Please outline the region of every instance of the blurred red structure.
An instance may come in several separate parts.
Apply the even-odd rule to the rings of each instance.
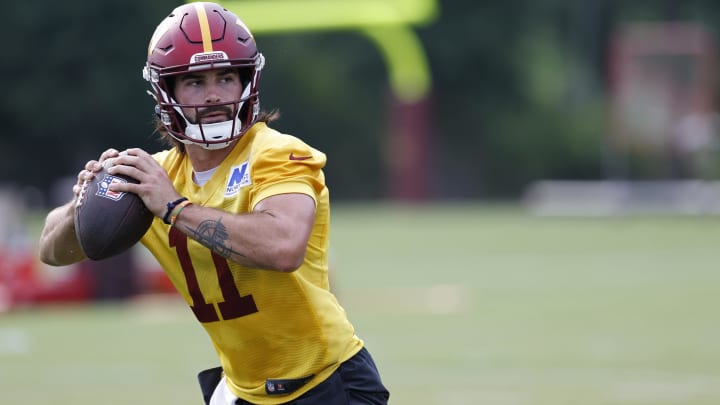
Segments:
[[[620,27],[611,38],[609,60],[609,147],[617,153],[651,155],[672,159],[681,158],[697,149],[710,146],[716,131],[716,68],[715,39],[713,33],[705,26],[695,23],[631,23]]]
[[[385,166],[388,171],[388,195],[393,199],[403,201],[422,201],[432,197],[432,176],[434,172],[434,162],[431,143],[432,139],[432,114],[430,97],[413,102],[403,102],[394,98],[390,110],[389,135],[385,141],[384,150]]]
[[[165,273],[159,267],[140,264],[134,259],[138,252],[132,250],[120,255],[101,261],[84,261],[74,265],[55,268],[43,264],[39,261],[35,252],[29,249],[9,249],[0,245],[0,312],[45,304],[83,302],[98,300],[121,300],[144,294],[175,294],[175,290]]]

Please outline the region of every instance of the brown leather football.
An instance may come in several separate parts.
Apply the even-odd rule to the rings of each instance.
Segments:
[[[120,175],[112,175],[107,172],[108,163],[101,171],[96,173],[94,179],[86,183],[78,198],[75,208],[74,218],[76,234],[81,247],[86,256],[93,260],[102,260],[121,253],[127,250],[138,242],[152,223],[154,216],[146,207],[140,197],[133,193],[109,191],[109,185],[116,182],[126,182],[139,183],[134,179]]]

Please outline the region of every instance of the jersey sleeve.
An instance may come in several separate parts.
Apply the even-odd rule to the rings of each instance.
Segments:
[[[250,193],[250,210],[254,209],[255,205],[265,198],[278,194],[299,193],[308,195],[317,202],[317,197],[325,187],[325,180],[322,170],[326,162],[325,154],[313,148],[296,138],[289,135],[278,134],[263,142],[258,142],[253,149],[251,160],[251,175],[253,187]]]

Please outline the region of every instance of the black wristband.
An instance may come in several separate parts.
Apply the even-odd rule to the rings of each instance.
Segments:
[[[185,197],[183,197],[171,202],[167,203],[167,210],[164,216],[163,217],[163,222],[166,224],[171,225],[170,217],[172,212],[178,204],[179,204],[184,201],[189,200]]]

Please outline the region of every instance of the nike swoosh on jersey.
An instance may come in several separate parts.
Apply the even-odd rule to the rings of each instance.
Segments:
[[[308,156],[295,156],[292,152],[289,156],[289,160],[298,161],[300,161],[312,158],[312,155]]]

